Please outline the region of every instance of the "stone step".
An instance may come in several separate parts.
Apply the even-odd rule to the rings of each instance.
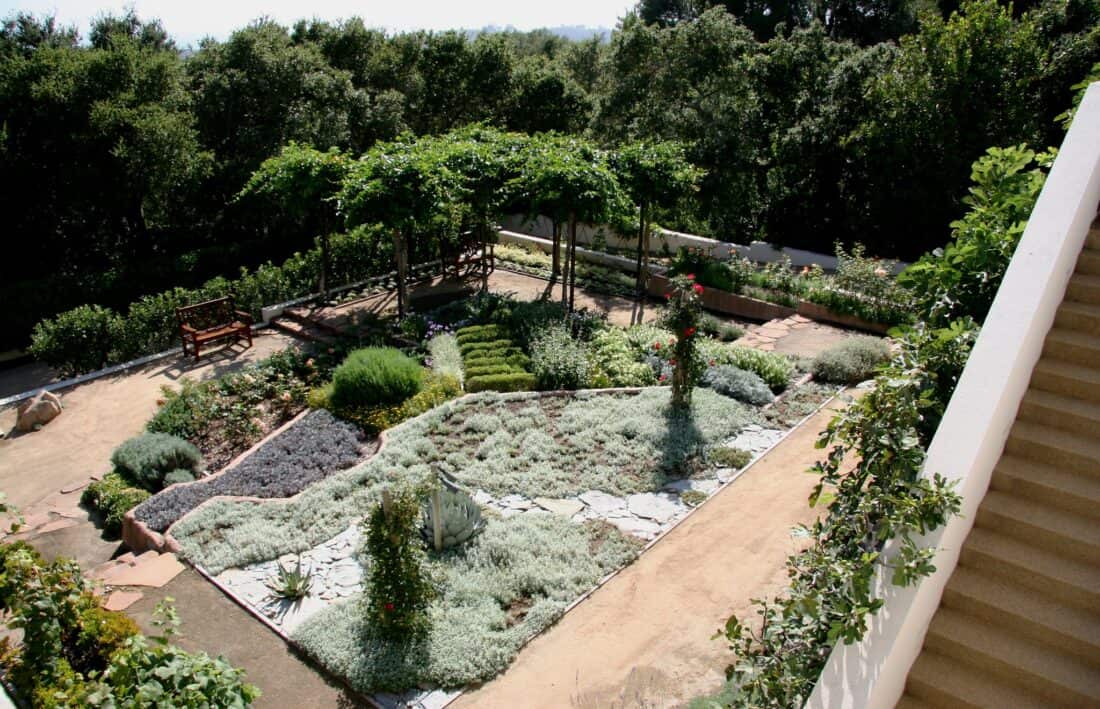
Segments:
[[[999,627],[980,618],[941,606],[929,627],[925,639],[925,647],[946,656],[975,666],[982,671],[1015,685],[1022,685],[1051,702],[1074,706],[1096,706],[1100,699],[1100,674],[1092,664],[1051,646],[1038,644],[1008,629]]]
[[[1100,367],[1092,368],[1049,357],[1042,357],[1032,372],[1031,387],[1070,397],[1100,402]]]
[[[1082,252],[1077,263],[1076,272],[1092,275],[1100,275],[1100,251],[1093,248],[1085,248]]]
[[[1010,431],[1009,437],[1005,447],[1005,452],[1011,455],[1046,464],[1071,472],[1095,476],[1100,476],[1100,441],[1095,436],[1091,437],[1041,424],[1025,421],[1017,420]]]
[[[271,325],[277,329],[294,337],[300,339],[325,345],[329,345],[335,343],[335,338],[329,334],[320,330],[305,325],[295,320],[281,317],[272,320]]]
[[[913,697],[931,707],[942,708],[988,709],[992,706],[1017,709],[1049,709],[1050,704],[1048,700],[1022,687],[1006,683],[999,678],[982,671],[972,665],[924,648],[910,670],[907,681],[907,690]]]
[[[997,491],[988,491],[976,515],[976,523],[982,527],[1063,556],[1089,564],[1100,566],[1100,526],[1094,518],[1085,517],[1032,500]]]
[[[1067,330],[1056,325],[1050,330],[1044,343],[1043,355],[1085,367],[1094,368],[1100,368],[1100,337],[1072,330]]]
[[[1093,663],[1100,663],[1100,617],[1094,612],[1061,604],[1016,583],[1011,579],[959,565],[955,570],[945,589],[942,601],[943,605],[985,620],[999,627],[1009,628],[1037,643],[1050,645]]]
[[[1029,499],[1100,521],[1100,479],[1061,470],[1052,466],[1005,454],[998,463],[994,471],[990,488]]]
[[[1086,238],[1085,248],[1088,249],[1100,250],[1100,219],[1098,219],[1090,228]]]
[[[312,329],[320,331],[325,334],[335,336],[339,336],[342,332],[337,328],[315,316],[313,310],[296,308],[291,307],[284,310],[282,317],[294,321],[308,329]]]
[[[1055,326],[1092,335],[1100,335],[1100,305],[1067,301],[1063,301],[1056,313]]]
[[[1100,570],[1095,566],[1055,554],[999,533],[976,526],[971,531],[961,550],[960,563],[975,569],[1011,578],[1017,583],[1045,595],[1054,600],[1085,609],[1100,608]]]
[[[1048,425],[1071,432],[1086,435],[1091,435],[1100,430],[1100,403],[1070,397],[1047,391],[1031,388],[1025,394],[1018,413],[1018,419]]]
[[[895,709],[929,709],[934,706],[926,703],[907,694],[901,697],[895,707]]]
[[[1100,275],[1074,274],[1071,277],[1067,287],[1066,300],[1076,302],[1083,303],[1100,304]]]

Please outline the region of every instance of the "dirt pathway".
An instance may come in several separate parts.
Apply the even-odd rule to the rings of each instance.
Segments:
[[[461,697],[453,707],[661,707],[678,705],[720,687],[730,655],[724,642],[710,638],[732,612],[744,618],[752,613],[750,599],[774,594],[786,585],[785,558],[800,546],[790,533],[794,524],[811,522],[818,512],[807,506],[807,498],[817,478],[804,472],[822,455],[813,442],[842,402],[837,401],[818,413],[738,479],[545,633],[530,643],[503,676]]]
[[[61,415],[37,432],[10,435],[0,441],[0,490],[6,491],[9,502],[26,511],[35,503],[66,485],[107,470],[111,452],[126,439],[140,432],[155,410],[162,385],[178,386],[180,379],[185,376],[200,380],[221,376],[295,344],[295,340],[265,329],[257,333],[252,348],[228,347],[205,356],[198,365],[180,356],[157,361],[141,368],[102,378],[58,392],[65,408]],[[0,411],[0,431],[14,431],[15,407]]]

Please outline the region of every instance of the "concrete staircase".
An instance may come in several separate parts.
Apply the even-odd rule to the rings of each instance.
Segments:
[[[905,693],[897,707],[1100,707],[1100,221],[1094,223],[1036,367],[1004,450],[936,614],[926,634],[923,649],[909,672]]]

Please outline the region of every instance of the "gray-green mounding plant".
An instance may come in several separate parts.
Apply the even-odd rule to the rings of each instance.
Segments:
[[[442,549],[448,549],[458,546],[468,541],[481,531],[485,525],[479,506],[470,496],[460,491],[453,491],[443,488],[439,493],[440,520],[442,524]],[[422,508],[422,518],[421,533],[429,547],[434,545],[434,532],[435,518],[433,505],[430,497]]]

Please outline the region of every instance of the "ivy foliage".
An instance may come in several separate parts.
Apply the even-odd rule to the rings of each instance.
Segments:
[[[411,489],[383,492],[381,504],[375,506],[365,522],[365,550],[370,557],[366,613],[373,629],[383,638],[393,641],[412,642],[428,630],[426,611],[435,591],[428,572],[426,555],[418,531],[420,516],[420,501],[418,491]]]

